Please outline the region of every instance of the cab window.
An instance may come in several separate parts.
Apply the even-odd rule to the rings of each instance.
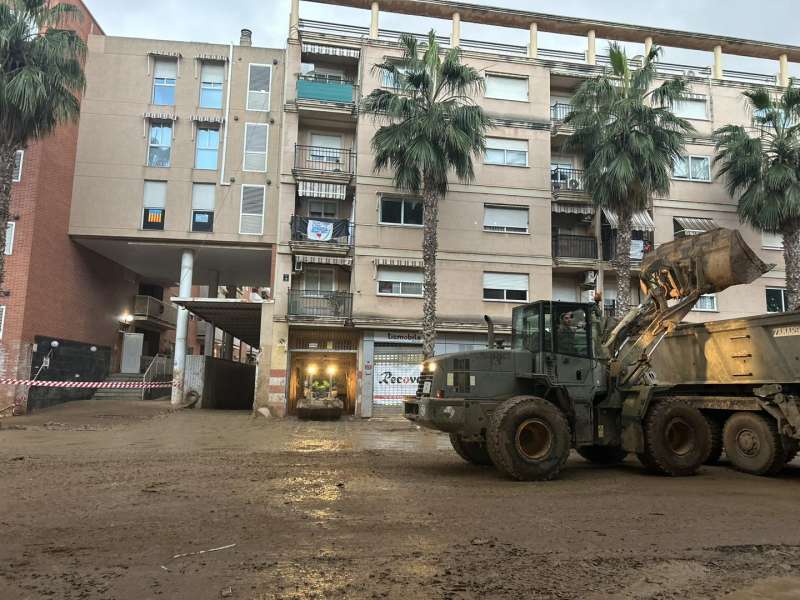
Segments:
[[[524,349],[533,352],[538,352],[540,347],[540,329],[539,306],[530,306],[515,310],[514,319],[514,348],[520,350]]]
[[[583,357],[589,357],[589,340],[588,317],[585,308],[565,306],[554,306],[555,311],[555,351],[560,354],[565,354]]]

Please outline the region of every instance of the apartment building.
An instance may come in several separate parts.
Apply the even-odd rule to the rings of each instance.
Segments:
[[[739,225],[734,202],[714,177],[712,131],[725,123],[751,124],[740,93],[756,84],[778,90],[789,84],[788,63],[800,59],[800,48],[709,35],[645,28],[444,1],[392,0],[312,1],[364,9],[364,26],[301,20],[299,0],[293,0],[286,60],[276,248],[274,326],[269,389],[257,398],[276,414],[292,413],[297,400],[326,379],[344,395],[346,411],[368,417],[397,408],[403,395],[414,393],[421,352],[421,201],[393,189],[390,172],[374,173],[370,141],[378,126],[372,117],[359,114],[359,101],[374,88],[394,86],[372,70],[373,65],[400,56],[399,32],[380,28],[381,11],[440,19],[451,35],[439,38],[443,46],[461,46],[463,60],[486,75],[486,91],[477,101],[493,119],[486,155],[476,162],[476,181],[467,187],[454,180],[440,210],[438,353],[467,349],[486,344],[484,313],[495,319],[501,332],[508,333],[512,308],[519,303],[541,299],[587,302],[595,289],[603,290],[607,309],[613,307],[616,283],[612,265],[616,215],[596,209],[585,189],[580,160],[562,152],[571,97],[581,82],[602,72],[609,62],[598,47],[597,38],[639,43],[643,53],[654,44],[708,51],[708,65],[658,64],[661,77],[689,76],[692,92],[674,109],[693,123],[698,133],[687,142],[687,156],[676,165],[670,196],[653,199],[651,208],[635,217],[634,265],[651,246],[720,226],[739,229],[764,260],[779,266],[752,286],[702,298],[690,320],[720,319],[782,309],[784,275],[779,241]],[[522,45],[461,39],[462,21],[525,30],[530,43]],[[537,44],[539,31],[582,36],[586,41],[585,53],[544,49]],[[774,73],[746,73],[723,68],[725,53],[774,60]]]

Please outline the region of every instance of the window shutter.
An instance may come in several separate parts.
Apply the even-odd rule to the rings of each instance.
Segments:
[[[498,99],[514,100],[519,101],[528,101],[528,78],[506,77],[488,74],[486,78],[486,97]]]
[[[242,185],[242,191],[240,225],[240,233],[261,235],[263,231],[264,199],[265,188],[260,186],[252,186]]]
[[[4,254],[8,256],[8,255],[12,255],[13,251],[14,238],[15,234],[15,222],[7,222],[6,236]]]
[[[155,59],[154,78],[165,79],[177,79],[177,60]]]
[[[521,229],[528,229],[528,208],[523,208],[485,206],[484,227],[497,227]]]
[[[22,166],[23,162],[24,152],[25,151],[19,150],[15,152],[15,161],[12,179],[13,181],[18,182],[21,180]]]
[[[783,235],[779,233],[762,232],[762,247],[766,248],[779,249],[783,249]]]
[[[144,208],[165,209],[167,190],[167,183],[160,181],[144,181]]]
[[[207,63],[203,62],[201,69],[201,82],[206,83],[217,83],[222,84],[224,81],[224,67],[222,64],[214,63]]]
[[[271,67],[267,65],[255,65],[251,64],[249,72],[248,98],[247,105],[247,110],[268,111],[270,107],[270,101]]]
[[[256,124],[246,123],[244,170],[251,171],[266,171],[267,146],[268,138],[268,125],[264,124]]]
[[[318,147],[336,149],[341,149],[342,145],[342,140],[341,136],[325,135],[312,134],[311,139],[311,146]]]
[[[202,211],[215,211],[215,184],[194,184],[192,192],[192,209]]]
[[[703,120],[707,118],[707,100],[703,97],[697,98],[684,98],[675,102],[672,107],[673,111],[677,116],[688,119],[699,119]]]
[[[416,270],[403,270],[379,267],[378,272],[378,281],[384,281],[414,283],[423,284],[424,275],[422,271]]]
[[[528,142],[525,140],[517,140],[498,138],[494,138],[486,137],[486,145],[488,149],[520,151],[528,152]]]
[[[483,289],[499,289],[521,291],[528,291],[528,274],[522,274],[500,273],[488,272],[483,273]]]

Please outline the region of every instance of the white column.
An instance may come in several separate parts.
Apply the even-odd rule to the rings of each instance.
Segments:
[[[460,28],[461,22],[459,13],[455,12],[452,16],[451,45],[451,47],[456,47],[460,46]]]
[[[371,7],[371,12],[370,35],[369,34],[370,39],[378,39],[379,35],[379,2],[372,2]]]
[[[596,65],[596,36],[594,30],[590,30],[587,35],[587,64],[592,65]]]
[[[538,27],[537,23],[531,23],[530,28],[530,37],[528,51],[528,56],[531,58],[538,58]]]
[[[714,58],[713,73],[713,78],[719,80],[723,78],[722,48],[720,45],[714,46],[713,54]]]
[[[645,38],[644,45],[644,56],[647,57],[650,53],[652,49],[653,45],[653,38],[649,36]]]
[[[300,0],[291,0],[290,22],[289,35],[290,39],[299,39],[299,4]]]
[[[788,87],[789,83],[788,64],[788,58],[787,54],[782,54],[779,58],[779,68],[778,85],[784,87]]]
[[[181,405],[183,400],[183,386],[188,330],[189,313],[186,308],[178,307],[173,373],[173,382],[177,381],[181,387],[173,385],[171,401],[172,405]],[[180,276],[179,295],[182,299],[191,296],[194,256],[194,250],[185,249],[182,254]]]
[[[216,329],[213,323],[206,323],[206,331],[204,345],[204,355],[207,356],[213,357],[215,334]],[[211,279],[209,283],[209,289],[208,296],[211,298],[218,298],[219,271],[213,271],[211,274]]]

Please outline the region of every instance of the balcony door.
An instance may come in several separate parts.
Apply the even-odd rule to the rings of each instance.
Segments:
[[[336,219],[338,214],[338,201],[334,200],[310,200],[308,203],[308,217],[314,219]]]
[[[304,295],[307,297],[323,297],[335,291],[336,286],[334,269],[328,268],[307,267],[304,271]]]
[[[311,146],[309,158],[313,162],[326,164],[326,170],[340,170],[342,158],[342,137],[338,135],[318,134],[311,134]]]

